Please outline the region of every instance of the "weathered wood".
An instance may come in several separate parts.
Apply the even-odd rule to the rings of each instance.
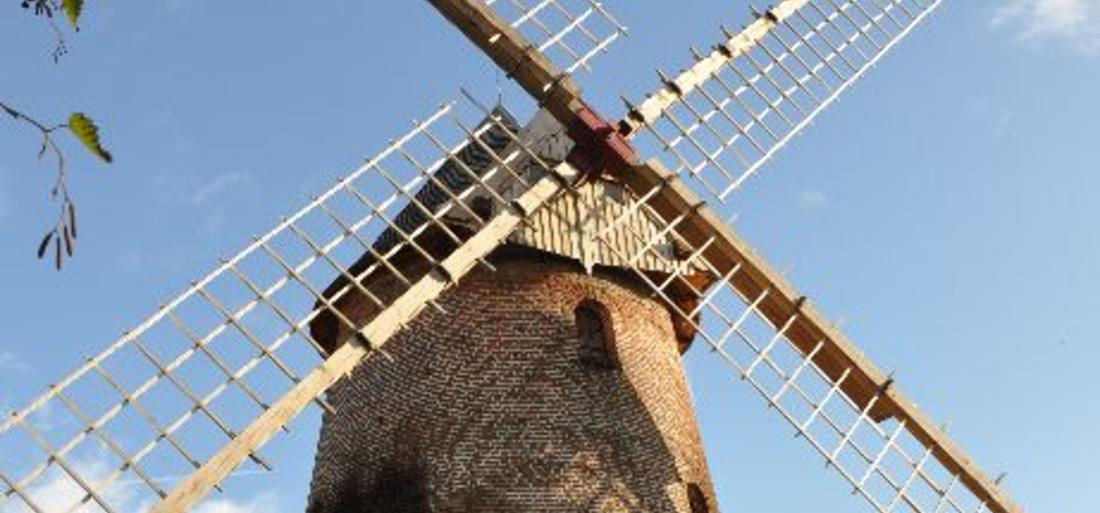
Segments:
[[[430,0],[431,4],[495,62],[504,71],[559,120],[572,119],[574,113],[582,107],[580,92],[570,76],[559,69],[544,55],[482,1],[456,0]]]
[[[246,459],[303,410],[309,403],[350,372],[375,350],[382,346],[433,300],[437,298],[492,251],[521,223],[527,213],[535,210],[562,189],[562,181],[575,177],[576,172],[567,164],[563,164],[555,171],[561,176],[545,175],[513,203],[503,210],[480,231],[441,262],[440,268],[427,274],[360,331],[372,347],[353,341],[343,345],[320,366],[314,370],[235,438],[177,487],[160,503],[151,509],[151,513],[176,513],[188,510],[196,504]]]
[[[768,14],[761,16],[742,31],[731,38],[718,48],[679,75],[636,107],[622,122],[628,132],[632,132],[645,125],[654,122],[668,109],[682,98],[718,73],[730,62],[743,55],[756,46],[778,26],[807,4],[810,0],[786,0],[769,10]]]
[[[878,421],[893,418],[905,423],[906,428],[924,447],[932,449],[934,457],[949,471],[960,476],[960,481],[994,513],[1019,513],[1023,512],[952,440],[897,387],[892,378],[886,375],[787,281],[733,231],[673,173],[655,159],[623,176],[623,180],[640,195],[661,188],[648,203],[665,220],[676,218],[686,212],[695,212],[677,230],[692,247],[707,247],[703,255],[717,272],[725,274],[739,263],[740,269],[729,282],[743,297],[756,298],[765,290],[770,291],[757,308],[774,326],[782,326],[798,311],[799,317],[786,332],[788,339],[805,355],[811,354],[818,345],[823,344],[814,357],[814,363],[835,382],[848,373],[840,389],[862,409],[875,400],[868,416]]]

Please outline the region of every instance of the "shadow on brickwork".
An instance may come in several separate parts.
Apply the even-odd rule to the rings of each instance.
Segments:
[[[319,503],[311,504],[306,513],[319,513],[323,511],[331,513],[371,513],[378,512],[401,513],[430,513],[426,492],[423,472],[419,469],[395,466],[384,469],[370,488],[364,488],[361,477],[353,474],[348,477],[335,495],[333,504],[327,507]]]
[[[498,273],[476,272],[440,301],[447,313],[428,308],[386,347],[392,358],[372,358],[332,390],[329,399],[339,411],[325,416],[308,513],[544,513],[557,512],[704,513],[710,510],[705,492],[692,479],[705,478],[705,469],[692,468],[693,447],[670,448],[657,423],[695,423],[692,412],[651,412],[642,396],[661,406],[667,399],[649,376],[641,376],[648,389],[637,390],[633,378],[618,370],[584,365],[573,312],[583,293],[554,291],[568,300],[549,309],[541,296],[537,276],[566,276],[565,281],[615,289],[617,295],[637,288],[611,275],[596,281],[555,260],[532,262],[529,254],[523,259],[493,259]],[[688,461],[679,470],[674,455],[678,449]]]

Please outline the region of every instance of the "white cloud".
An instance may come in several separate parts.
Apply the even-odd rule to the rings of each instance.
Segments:
[[[170,14],[176,14],[180,13],[187,3],[182,0],[167,0],[165,3],[166,8]]]
[[[800,192],[796,199],[798,206],[803,209],[812,211],[822,209],[828,205],[828,198],[823,191],[816,189],[807,189]]]
[[[1003,136],[1010,128],[1012,121],[1012,112],[1007,110],[1002,110],[998,115],[994,124],[993,134],[997,137]]]
[[[84,489],[63,471],[55,466],[24,492],[45,513],[59,513],[68,511],[86,497]],[[123,513],[145,513],[154,504],[146,492],[150,491],[143,482],[135,478],[128,480],[124,478],[117,481],[99,494],[114,510]],[[242,501],[232,499],[218,498],[206,500],[191,510],[196,513],[280,513],[279,501],[276,493],[262,493],[251,499]],[[112,475],[114,468],[105,458],[101,461],[83,462],[70,462],[74,470],[87,483],[101,483]],[[5,502],[0,503],[0,513],[24,513],[28,511],[20,498],[14,496]],[[91,501],[76,509],[75,513],[90,513],[103,511]],[[179,479],[154,479],[160,481],[175,482]]]
[[[24,362],[15,354],[9,351],[0,351],[0,372],[7,372],[24,373],[30,370],[29,366]]]
[[[995,9],[992,21],[993,27],[1003,29],[1008,28],[1016,31],[1022,40],[1033,42],[1041,40],[1056,39],[1066,41],[1079,50],[1091,54],[1100,52],[1100,0],[1008,0],[1007,3]]]
[[[62,470],[55,466],[33,485],[24,491],[31,501],[46,513],[50,513],[66,511],[80,502],[87,495],[78,483]],[[103,462],[82,463],[78,462],[70,462],[73,469],[85,479],[92,482],[102,480],[110,474],[109,466]],[[134,486],[116,485],[99,494],[105,501],[113,505],[124,505],[134,501]],[[28,511],[19,498],[14,497],[0,505],[0,513],[23,513]],[[100,510],[94,504],[86,504],[75,511],[82,513]]]
[[[191,203],[196,206],[202,205],[219,195],[235,186],[250,183],[252,178],[249,174],[238,172],[233,172],[220,175],[208,183],[197,190],[190,198]]]
[[[240,205],[240,201],[234,202],[226,201],[229,192],[236,188],[252,183],[252,175],[237,171],[220,175],[196,190],[189,199],[190,204],[202,212],[201,220],[196,224],[197,234],[204,238],[208,238],[220,232],[231,222],[232,218],[230,205]]]
[[[248,502],[242,503],[222,499],[207,501],[194,510],[197,513],[277,513],[279,510],[279,503],[275,494],[264,494]]]

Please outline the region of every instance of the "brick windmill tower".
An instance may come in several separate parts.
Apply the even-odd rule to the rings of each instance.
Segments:
[[[526,124],[504,106],[486,107],[472,97],[442,107],[359,168],[159,309],[155,314],[0,425],[0,505],[37,513],[138,510],[166,513],[190,510],[243,467],[272,468],[260,449],[313,403],[325,413],[307,508],[310,513],[405,512],[711,512],[719,510],[679,356],[695,343],[713,351],[877,512],[946,513],[1023,512],[900,389],[721,220],[737,190],[940,4],[940,0],[784,0],[733,33],[675,77],[660,73],[661,87],[615,122],[606,121],[582,96],[572,77],[625,33],[603,5],[595,0],[431,0],[432,4],[536,100]]]
[[[652,252],[633,233],[659,233],[660,225],[646,214],[632,216],[624,226],[611,226],[630,209],[631,193],[620,183],[594,179],[551,201],[486,257],[495,270],[477,269],[439,300],[442,311],[425,311],[386,347],[392,359],[380,358],[363,365],[329,394],[338,412],[326,417],[315,468],[310,511],[316,513],[359,511],[710,511],[715,500],[680,358],[696,334],[690,324],[676,314],[691,307],[668,308],[629,270],[636,269],[663,280],[691,269],[669,235],[650,242]],[[415,201],[431,211],[465,188],[461,178],[467,170],[481,177],[510,142],[505,132],[524,131],[505,110],[497,110],[477,144],[440,168]],[[558,123],[546,113],[537,117],[524,136],[536,135],[530,147],[543,161],[562,162],[575,149]],[[351,272],[357,275],[400,242],[399,231],[412,231],[422,220],[418,205],[409,205]],[[474,221],[469,216],[491,219],[491,199],[475,192],[469,197],[470,212],[444,217],[448,230],[468,234]],[[329,350],[355,332],[329,312],[313,323],[313,336]],[[352,293],[333,303],[347,319],[360,324],[379,313],[365,293]],[[402,270],[427,267],[430,263],[410,248],[390,258]],[[417,244],[436,253],[450,242],[442,228],[419,235]],[[361,282],[381,295],[394,286],[389,271],[381,269]],[[591,241],[600,229],[612,242],[604,247]],[[325,291],[329,298],[348,285],[340,279]],[[548,172],[536,167],[525,171],[532,176]],[[622,257],[645,253],[644,259]]]

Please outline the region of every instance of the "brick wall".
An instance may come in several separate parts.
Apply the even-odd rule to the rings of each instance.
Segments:
[[[717,510],[668,309],[618,274],[585,275],[576,265],[529,253],[494,255],[497,272],[476,270],[440,301],[448,314],[429,308],[385,348],[392,359],[377,354],[331,391],[330,399],[339,412],[325,418],[314,471],[309,513],[407,512],[697,512]],[[594,365],[584,360],[573,311],[586,300],[601,304],[616,368]],[[342,304],[340,308],[354,318],[369,315],[364,305]]]

